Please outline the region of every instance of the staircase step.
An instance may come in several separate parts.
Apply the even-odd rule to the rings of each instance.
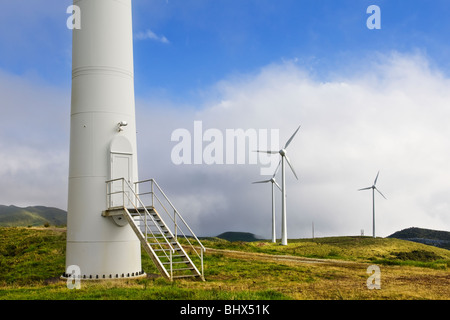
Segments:
[[[172,259],[180,258],[184,258],[187,256],[183,255],[172,255]],[[162,258],[164,258],[169,259],[170,257],[171,256],[162,255],[157,257]]]
[[[172,269],[172,272],[185,271],[190,271],[195,269],[192,267],[188,267],[190,268],[184,268]]]
[[[149,237],[160,236],[165,235],[163,236],[168,237],[173,238],[173,237],[168,230],[163,230],[158,229],[154,230],[150,230],[154,232],[147,232],[147,236]],[[161,232],[162,230],[162,234]],[[167,235],[168,234],[170,235]]]
[[[148,212],[153,212],[154,214],[155,210],[154,212],[154,207],[150,206],[148,207],[140,207],[134,208],[136,207],[128,208],[126,209],[131,213],[136,212],[136,208],[139,211],[144,211],[146,208]]]
[[[188,261],[172,261],[172,264],[190,264],[190,262]],[[163,265],[170,265],[170,262],[162,262]]]
[[[122,208],[124,217],[126,218],[139,238],[143,247],[150,256],[158,269],[167,279],[195,277],[198,276],[203,277],[175,237],[170,228],[167,226],[158,213],[153,207],[140,208]],[[105,216],[121,213],[119,208],[117,211],[105,211]]]
[[[158,252],[162,252],[162,251],[166,252],[172,250],[169,248],[165,248],[167,249],[153,249],[153,251]],[[175,251],[180,251],[182,250],[178,248],[174,248]]]
[[[165,240],[162,242],[166,243],[166,238],[170,243],[173,238],[170,236],[159,236],[161,235],[149,236],[147,234],[147,240],[155,240],[160,239]]]
[[[151,238],[153,237],[149,238],[148,237],[147,241],[149,244],[150,245],[163,245],[168,246],[168,244],[172,245],[172,247],[176,245],[169,239],[165,239],[161,237],[162,238]],[[153,242],[150,242],[151,241]]]
[[[167,245],[169,244],[165,241],[161,241],[163,242],[157,242],[147,243],[150,245]],[[169,240],[169,243],[173,246],[177,245],[177,243],[171,242]],[[150,240],[154,239],[155,238],[150,238]]]
[[[189,275],[174,275],[171,277],[175,279],[176,277],[177,279],[184,278],[199,277],[201,276],[197,274],[191,274]]]

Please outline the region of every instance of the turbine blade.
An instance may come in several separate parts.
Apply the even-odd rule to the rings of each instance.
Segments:
[[[382,194],[383,198],[387,199],[386,200],[388,199],[376,188],[374,189],[378,191],[378,194],[379,192],[381,196]]]
[[[288,157],[286,155],[284,156],[293,173],[294,173],[294,176],[296,177],[297,181],[298,179],[297,175],[293,167],[290,162]]]
[[[372,187],[368,187],[366,188],[358,189],[358,191],[367,190],[372,189]]]
[[[252,184],[261,183],[267,183],[272,181],[270,180],[263,180],[265,181],[260,181],[252,182]]]
[[[279,185],[275,180],[274,183],[278,188],[281,192],[282,191],[281,187]]]
[[[258,152],[272,154],[276,154],[280,152],[278,151],[267,151],[257,150],[253,152]]]
[[[281,162],[281,158],[280,160],[273,175],[273,179],[275,177],[280,167]]]
[[[377,175],[374,181],[374,184],[373,185],[375,186],[380,172],[378,171]]]
[[[286,143],[285,147],[284,148],[286,149],[293,139],[296,134],[300,128],[300,124],[299,126],[295,132],[294,133],[289,139]]]

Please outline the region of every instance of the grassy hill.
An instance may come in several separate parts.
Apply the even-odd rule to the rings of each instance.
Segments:
[[[382,264],[389,265],[411,265],[425,267],[438,268],[450,266],[450,251],[423,244],[392,238],[378,238],[355,236],[348,236],[344,237],[332,237],[309,239],[291,239],[288,246],[280,246],[279,243],[273,243],[265,241],[245,242],[230,242],[220,239],[208,243],[211,248],[236,250],[240,251],[278,255],[286,255],[316,259],[331,259],[335,260]]]
[[[218,238],[233,242],[234,241],[241,241],[250,242],[260,240],[253,233],[243,232],[225,232],[221,234],[216,237]]]
[[[419,228],[415,227],[411,227],[394,233],[387,238],[395,238],[400,239],[417,242],[438,247],[448,249],[450,250],[450,232],[446,231],[441,231]]]
[[[351,237],[338,237],[307,239],[291,239],[287,247],[261,240],[250,242],[232,242],[217,238],[210,238],[202,241],[207,248],[204,261],[206,282],[191,280],[178,280],[172,283],[159,276],[150,258],[142,251],[142,265],[149,278],[129,280],[83,281],[81,290],[68,290],[65,282],[59,279],[65,267],[66,230],[53,228],[0,228],[0,299],[70,299],[97,299],[202,300],[296,300],[351,299],[356,300],[379,299],[450,299],[450,251],[418,243],[391,238]],[[375,264],[381,267],[382,290],[368,290],[366,286],[368,266]]]
[[[41,206],[31,206],[23,208],[11,205],[11,206],[0,205],[0,227],[13,227],[42,226],[46,224],[56,226],[65,226],[67,223],[67,215],[66,211],[57,208]]]

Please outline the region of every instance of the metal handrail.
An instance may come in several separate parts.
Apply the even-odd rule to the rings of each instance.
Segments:
[[[111,195],[123,193],[122,202],[122,206],[116,206],[119,207],[125,207],[125,196],[130,203],[131,203],[138,214],[142,221],[144,221],[146,234],[145,237],[147,240],[148,230],[151,232],[153,238],[161,249],[164,249],[159,241],[156,237],[152,230],[149,226],[147,222],[147,216],[149,216],[154,226],[156,226],[161,235],[170,249],[170,256],[167,255],[164,250],[162,250],[163,254],[167,257],[172,265],[172,254],[175,250],[169,240],[165,237],[164,233],[156,222],[153,217],[148,211],[144,204],[127,181],[123,178],[117,178],[106,181],[107,185],[107,207],[112,209],[111,200]],[[110,192],[112,183],[117,181],[122,181],[122,190],[120,191]],[[134,196],[136,203],[130,197],[125,190],[125,184]],[[141,205],[144,210],[145,220],[142,217],[142,215],[137,206],[137,202]]]
[[[175,237],[177,240],[178,231],[180,231],[182,236],[185,238],[189,245],[200,259],[201,263],[201,272],[203,277],[203,254],[206,249],[200,241],[184,219],[154,179],[148,179],[141,181],[135,182],[135,191],[138,198],[142,195],[150,194],[152,198],[152,207],[156,206],[155,205],[155,198],[160,205],[174,224],[174,231]],[[181,221],[186,228],[199,245],[202,252],[199,254],[195,247],[191,242],[177,221]],[[156,188],[163,197],[167,202],[173,211],[173,218],[158,196],[155,192],[154,185]],[[151,191],[147,192],[137,193],[137,186],[144,183],[150,183]]]

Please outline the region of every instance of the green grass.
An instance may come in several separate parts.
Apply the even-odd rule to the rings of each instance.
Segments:
[[[0,228],[0,283],[20,285],[33,284],[59,275],[65,267],[65,248],[66,238],[65,233],[59,231],[45,230],[41,230],[29,228]]]
[[[331,259],[360,262],[374,262],[387,265],[416,265],[422,267],[438,268],[439,269],[450,266],[450,251],[443,249],[412,242],[398,239],[394,239],[353,236],[349,237],[334,237],[310,239],[296,239],[290,240],[288,246],[282,246],[278,243],[272,243],[267,241],[245,242],[229,242],[225,240],[214,238],[209,238],[204,240],[205,245],[212,248],[233,250],[278,255],[288,255],[312,258],[325,259]]]
[[[81,290],[68,290],[65,281],[59,279],[65,268],[65,256],[66,234],[64,229],[59,230],[30,228],[0,228],[0,299],[29,300],[37,299],[56,300],[110,300],[117,299],[150,300],[250,300],[327,299],[381,299],[450,298],[449,279],[450,251],[401,240],[363,237],[343,237],[290,240],[287,247],[265,241],[247,242],[232,242],[215,238],[209,238],[202,241],[206,247],[210,248],[248,252],[244,256],[228,251],[207,251],[204,257],[206,282],[190,279],[171,282],[160,277],[150,258],[142,251],[142,267],[149,277],[138,279],[94,281],[82,281]],[[382,265],[384,290],[372,291],[365,289],[366,269],[369,264]],[[273,260],[269,257],[281,255],[326,259],[329,263],[300,263]],[[261,257],[260,253],[270,254]]]
[[[98,283],[92,284],[84,284],[80,290],[70,290],[60,285],[53,285],[44,287],[15,288],[7,290],[0,290],[0,299],[5,300],[285,300],[290,298],[275,291],[270,290],[254,291],[241,291],[235,292],[223,291],[219,289],[208,290],[180,288],[174,285],[167,286],[160,283],[151,283],[147,285],[135,281],[134,283],[125,283],[126,287],[116,287]]]

